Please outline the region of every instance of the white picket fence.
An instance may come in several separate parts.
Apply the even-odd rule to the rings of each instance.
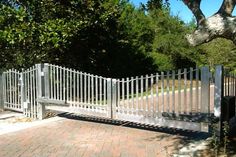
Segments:
[[[222,89],[218,87],[222,85],[222,81],[218,81],[222,76],[222,67],[218,66],[214,75],[210,72],[208,67],[183,69],[183,70],[163,72],[149,75],[118,79],[107,78],[59,66],[48,64],[38,64],[30,68],[21,72],[14,70],[8,70],[2,74],[3,94],[4,108],[22,112],[29,117],[42,119],[45,115],[45,109],[51,109],[82,114],[86,115],[109,118],[119,120],[123,120],[147,124],[180,128],[203,131],[207,129],[209,118],[216,112],[220,112],[219,108],[221,99],[215,95],[221,95]],[[227,88],[233,88],[235,84],[235,80],[230,82]],[[211,81],[215,79],[215,83]]]

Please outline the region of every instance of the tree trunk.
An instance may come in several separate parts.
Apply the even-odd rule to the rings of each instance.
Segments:
[[[188,34],[186,37],[191,46],[195,46],[208,42],[218,37],[222,37],[233,41],[236,45],[236,35],[235,37],[236,29],[236,17],[224,16],[220,14],[216,14],[206,19],[205,22],[198,26],[197,28],[192,34]]]

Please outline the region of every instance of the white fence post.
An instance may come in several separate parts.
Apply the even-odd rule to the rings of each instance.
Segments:
[[[44,78],[45,80],[44,64],[38,64],[36,65],[37,69],[38,73],[37,72],[38,82],[37,90],[38,96],[37,94],[37,99],[44,97],[45,97],[45,82]],[[37,114],[38,119],[42,120],[45,116],[45,104],[41,103],[38,103],[38,116]]]
[[[110,118],[112,118],[112,79],[111,78],[107,78],[107,98],[108,110],[107,108],[108,112],[108,115],[106,115]]]
[[[116,112],[117,95],[117,80],[115,79],[108,78],[107,81],[107,96],[108,112],[108,117],[112,119],[115,118]]]
[[[216,65],[215,74],[215,85],[214,100],[215,98],[214,103],[214,116],[219,117],[221,116],[221,105],[223,94],[223,67],[222,65],[218,65],[217,67]]]
[[[112,79],[112,104],[111,109],[112,107],[111,112],[112,110],[111,114],[111,118],[113,118],[111,119],[116,118],[116,111],[117,99],[118,101],[117,96],[117,90],[118,88],[117,87],[118,83],[117,85],[117,80],[116,79]]]
[[[219,119],[218,125],[217,128],[217,134],[220,138],[222,135],[222,120],[221,107],[223,99],[224,93],[224,75],[223,66],[221,65],[217,65],[215,71],[215,87],[214,91],[215,89],[214,97],[215,101],[214,99],[214,116],[218,117]]]
[[[209,113],[210,105],[210,74],[209,67],[206,66],[201,68],[201,111],[200,109],[201,113],[209,114],[207,113]]]
[[[49,97],[49,67],[48,63],[45,63],[43,68],[44,78],[44,83],[43,81],[44,85],[43,83],[44,87],[44,96],[47,100]]]
[[[0,109],[3,109],[4,107],[3,93],[3,78],[1,72],[0,75]]]
[[[27,112],[28,106],[27,102],[25,102],[25,88],[24,81],[24,77],[23,70],[20,75],[20,77],[19,82],[21,90],[20,88],[21,103],[21,107],[23,108],[23,114],[27,116]]]

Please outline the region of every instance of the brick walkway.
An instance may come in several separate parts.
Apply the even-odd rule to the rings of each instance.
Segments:
[[[173,135],[165,133],[161,133],[156,131],[151,131],[121,126],[79,120],[67,119],[66,118],[61,120],[42,125],[11,133],[5,134],[0,136],[0,157],[15,157],[19,156],[26,157],[164,157],[169,156],[166,154],[171,154],[183,146],[186,141],[186,137],[178,135]]]

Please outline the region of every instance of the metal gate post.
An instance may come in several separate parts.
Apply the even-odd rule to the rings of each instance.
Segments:
[[[117,84],[118,86],[117,81],[116,79],[112,79],[112,104],[111,109],[112,107],[111,112],[112,110],[111,117],[112,119],[116,118],[116,112],[117,98]]]
[[[37,64],[36,67],[37,65],[38,73],[37,75],[38,79],[38,85],[37,90],[38,92],[37,99],[42,98],[47,98],[49,97],[48,82],[48,64]],[[38,101],[38,113],[37,117],[42,120],[45,116],[46,111],[45,108],[45,104],[43,103],[39,103]]]
[[[209,120],[208,119],[210,112],[210,74],[209,67],[205,66],[201,68],[201,106],[200,104],[201,111],[200,109],[201,114],[203,114],[206,119],[204,120]],[[208,133],[209,129],[209,125],[208,121],[204,122],[202,122],[201,125],[201,130],[203,131],[207,131]]]
[[[209,67],[206,66],[201,68],[201,113],[207,114],[209,113],[210,105],[210,76]]]
[[[218,65],[217,67],[216,65],[215,74],[215,85],[214,102],[214,116],[218,118],[219,118],[219,120],[217,130],[217,134],[220,138],[222,135],[222,125],[223,121],[222,123],[221,107],[223,98],[224,88],[224,78],[223,67],[222,65]]]
[[[3,80],[2,73],[0,73],[0,110],[4,108],[4,104],[3,95]]]
[[[116,112],[116,106],[117,96],[116,92],[117,88],[117,80],[115,79],[108,78],[107,81],[107,96],[108,112],[108,117],[112,119],[115,118]]]
[[[19,82],[21,90],[20,88],[21,103],[21,107],[23,108],[23,114],[27,116],[28,116],[28,102],[26,102],[25,97],[25,91],[24,78],[23,69],[22,72],[21,71]]]

